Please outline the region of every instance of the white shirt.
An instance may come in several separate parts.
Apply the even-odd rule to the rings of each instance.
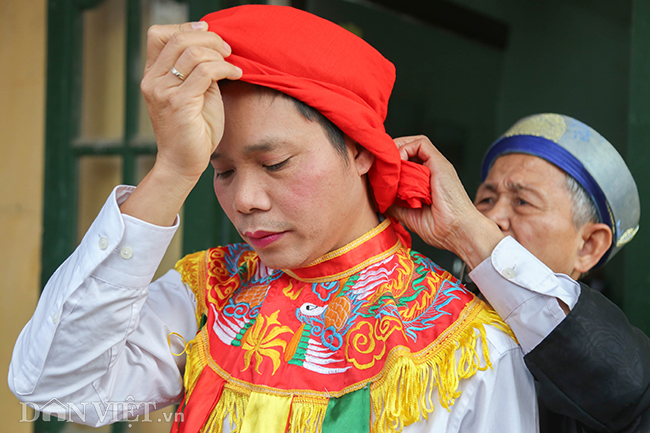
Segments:
[[[580,285],[565,274],[556,274],[509,235],[496,246],[490,257],[477,266],[469,275],[492,306],[511,328],[517,337],[524,353],[528,353],[540,343],[566,316],[557,299],[561,300],[572,310],[580,296]]]
[[[171,354],[183,352],[183,339],[169,334],[176,333],[188,341],[196,335],[195,298],[176,271],[170,271],[157,281],[150,283],[155,271],[178,226],[178,219],[174,227],[158,227],[120,213],[119,207],[133,188],[122,186],[116,188],[77,249],[55,273],[47,283],[34,314],[21,333],[15,346],[9,371],[9,386],[19,399],[46,413],[57,413],[60,417],[95,426],[104,425],[126,416],[133,417],[179,402],[182,392],[182,375],[186,358]],[[487,340],[492,367],[460,382],[459,389],[462,393],[450,411],[442,408],[434,394],[434,412],[424,419],[404,428],[405,433],[446,432],[538,432],[537,406],[533,379],[524,364],[521,349],[513,340],[492,326],[486,326]],[[481,344],[476,349],[482,358]]]

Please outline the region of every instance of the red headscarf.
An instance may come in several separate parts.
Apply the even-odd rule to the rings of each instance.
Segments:
[[[376,159],[368,175],[380,213],[393,204],[417,208],[431,203],[429,171],[426,167],[410,162],[402,162],[395,144],[385,130],[383,123],[387,113],[388,102],[395,79],[395,66],[362,39],[332,22],[292,7],[261,5],[246,5],[212,13],[203,18],[209,25],[209,30],[219,34],[232,48],[232,54],[227,61],[243,69],[242,81],[274,89],[298,99],[319,111],[352,139],[373,153]]]

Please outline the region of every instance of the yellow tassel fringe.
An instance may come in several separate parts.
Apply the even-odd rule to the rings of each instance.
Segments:
[[[222,433],[224,420],[228,420],[231,432],[240,432],[250,394],[226,384],[221,398],[214,409],[205,425],[201,430],[201,433]],[[288,433],[322,433],[322,424],[327,408],[328,398],[314,398],[295,395],[292,402]]]
[[[459,381],[471,377],[479,370],[485,370],[491,366],[484,324],[492,325],[502,330],[516,340],[513,333],[496,313],[482,304],[478,312],[461,332],[453,338],[453,344],[449,344],[437,353],[424,353],[421,360],[408,356],[395,356],[386,363],[385,372],[380,379],[370,385],[372,407],[375,418],[372,431],[377,432],[399,432],[406,426],[416,422],[422,416],[426,419],[434,411],[433,394],[436,389],[441,406],[449,410],[461,393],[458,391]],[[477,347],[477,340],[480,336],[485,365],[481,365],[481,361]],[[456,352],[459,348],[461,352],[460,361],[456,361]]]
[[[401,346],[389,352],[383,372],[370,381],[371,404],[374,416],[372,432],[400,432],[404,427],[417,421],[421,416],[427,419],[434,409],[433,395],[436,390],[441,406],[449,410],[459,396],[459,381],[470,377],[477,372],[491,367],[485,329],[484,325],[492,325],[502,330],[516,341],[514,334],[496,313],[482,302],[477,300],[467,306],[462,319],[444,333],[429,350],[413,354]],[[251,390],[227,382],[222,395],[201,433],[220,433],[225,419],[229,420],[232,433],[240,431]],[[327,397],[293,395],[289,429],[289,433],[321,433],[328,402]],[[203,329],[187,346],[187,361],[184,383],[189,397],[203,368],[209,368],[207,330]],[[456,355],[460,349],[460,360]],[[482,366],[481,357],[486,361]],[[480,343],[482,351],[477,350]]]
[[[175,264],[175,270],[179,272],[181,276],[182,282],[188,285],[195,295],[197,304],[196,313],[197,327],[200,328],[202,315],[208,312],[205,300],[205,294],[202,289],[205,287],[205,272],[207,255],[207,251],[200,251],[186,256]]]
[[[301,396],[294,396],[291,409],[290,422],[288,433],[322,433],[322,424],[327,410],[328,398],[316,398]]]
[[[221,398],[211,414],[205,426],[201,429],[201,433],[222,433],[224,420],[228,419],[231,432],[239,432],[241,428],[244,415],[244,411],[248,403],[249,396],[241,394],[229,388],[226,383]]]
[[[194,389],[200,375],[203,370],[208,363],[207,344],[205,344],[205,339],[207,336],[204,329],[197,334],[195,338],[187,343],[185,348],[186,358],[186,364],[184,374],[184,387],[186,394],[186,401],[190,398],[191,394]]]

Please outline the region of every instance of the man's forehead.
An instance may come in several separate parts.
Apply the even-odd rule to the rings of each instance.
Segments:
[[[502,184],[512,190],[557,188],[558,184],[563,182],[566,178],[566,173],[555,165],[538,156],[521,153],[511,153],[500,156],[491,167],[488,175],[482,185],[491,189],[498,184]]]
[[[270,105],[275,102],[276,98],[280,98],[290,100],[291,98],[287,95],[277,90],[271,88],[249,83],[242,81],[234,81],[224,80],[219,83],[219,88],[224,100],[235,100],[252,96],[265,104]]]
[[[491,168],[489,174],[497,171],[508,173],[515,173],[521,176],[532,179],[538,176],[551,176],[554,178],[565,178],[566,172],[547,160],[538,156],[524,153],[509,153],[499,156]]]
[[[300,113],[291,97],[274,89],[242,82],[231,82],[226,85],[220,86],[224,107],[226,127],[253,127],[262,123],[269,118],[277,121],[287,117],[300,117]]]

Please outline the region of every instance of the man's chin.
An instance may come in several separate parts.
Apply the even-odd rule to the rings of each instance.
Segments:
[[[271,269],[291,269],[301,267],[301,262],[294,257],[292,257],[285,251],[275,251],[264,248],[265,249],[258,249],[254,247],[253,248],[262,262],[267,267]]]

